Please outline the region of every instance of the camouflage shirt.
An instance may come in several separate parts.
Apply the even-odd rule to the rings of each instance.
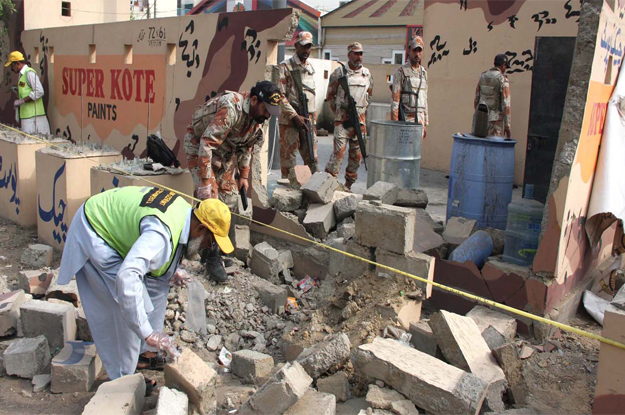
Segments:
[[[349,89],[351,95],[355,101],[359,114],[360,124],[366,125],[366,110],[371,101],[373,86],[373,79],[368,69],[364,67],[354,70],[350,69],[346,64]],[[348,104],[345,92],[339,83],[339,78],[343,76],[343,67],[339,67],[334,71],[330,77],[327,91],[326,100],[330,106],[335,115],[334,123],[337,125],[348,120]]]
[[[278,86],[285,98],[282,103],[281,108],[281,113],[279,119],[279,124],[286,125],[292,125],[291,119],[298,114],[296,109],[299,109],[299,94],[291,75],[291,70],[300,70],[302,75],[302,83],[314,91],[315,90],[314,69],[308,61],[303,65],[297,55],[294,56],[284,61],[278,66],[280,74],[280,80]],[[315,98],[315,93],[305,89],[304,91],[308,100],[308,111],[313,117],[313,121],[315,118],[316,107]]]
[[[197,154],[200,179],[208,179],[212,177],[211,165],[216,170],[220,170],[236,156],[239,171],[243,177],[248,177],[253,147],[257,143],[262,144],[263,138],[262,124],[258,123],[249,116],[250,106],[249,92],[240,93],[227,91],[214,97],[197,108],[194,112],[192,122],[187,129],[187,136],[185,140],[185,150],[188,155]]]
[[[511,105],[509,83],[508,79],[498,68],[494,67],[487,71],[483,72],[480,77],[478,84],[476,88],[474,103],[474,109],[480,103],[486,103],[488,107],[488,118],[489,122],[503,122],[504,129],[510,129],[511,125]]]
[[[412,67],[411,63],[408,62],[398,68],[393,77],[391,109],[391,120],[399,120],[399,109],[402,104],[406,117],[406,121],[414,122],[416,109],[418,123],[424,125],[428,125],[428,106],[427,102],[428,82],[427,72],[421,64],[418,68]]]

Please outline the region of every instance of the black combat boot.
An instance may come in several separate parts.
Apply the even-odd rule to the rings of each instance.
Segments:
[[[209,277],[211,279],[217,282],[224,282],[228,280],[228,276],[225,270],[223,261],[219,249],[205,249],[202,253],[200,262],[205,266],[206,273]]]

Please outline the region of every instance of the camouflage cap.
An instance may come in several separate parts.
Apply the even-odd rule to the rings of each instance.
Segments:
[[[295,39],[295,43],[298,43],[302,45],[302,46],[311,44],[312,46],[313,42],[313,36],[310,32],[304,31],[300,31],[297,35]]]
[[[364,52],[363,48],[361,43],[357,42],[352,42],[348,47],[348,52]]]
[[[409,47],[410,49],[421,48],[421,50],[424,50],[424,44],[423,39],[419,36],[415,36],[410,42]]]

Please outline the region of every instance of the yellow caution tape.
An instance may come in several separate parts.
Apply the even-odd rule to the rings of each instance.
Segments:
[[[448,292],[521,316],[538,322],[556,327],[562,330],[584,336],[621,349],[625,350],[625,344],[618,342],[614,340],[555,321],[520,310],[479,296],[444,285],[406,272],[386,265],[381,264],[324,244],[255,220],[245,216],[232,212],[232,214],[256,224],[265,227],[301,240],[320,247],[346,256],[390,271],[404,276],[433,286]],[[106,167],[118,171],[119,174],[133,177],[158,187],[181,195],[197,202],[201,202],[202,200],[174,189],[152,181],[142,176],[137,176],[129,172],[121,170],[111,166]],[[63,149],[61,147],[35,136],[31,135],[9,126],[0,123],[0,126],[4,127],[46,144],[46,145]]]

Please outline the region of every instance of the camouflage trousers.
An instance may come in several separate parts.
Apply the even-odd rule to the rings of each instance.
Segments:
[[[210,184],[218,189],[218,198],[228,206],[231,211],[235,211],[237,207],[239,198],[238,187],[235,177],[237,168],[236,163],[236,159],[234,156],[231,160],[224,163],[222,160],[220,168],[216,168],[215,164],[212,165],[212,176],[209,180]],[[188,167],[191,173],[196,191],[200,183],[198,160],[198,155],[189,155],[187,159],[188,163]]]
[[[358,140],[353,127],[347,129],[341,124],[337,124],[334,129],[334,150],[326,166],[325,171],[336,177],[337,177],[341,167],[347,145],[349,142],[348,161],[345,175],[346,185],[349,187],[357,180],[358,174],[357,174],[362,157]],[[367,133],[365,126],[361,124],[363,136]]]
[[[310,169],[312,174],[318,171],[317,140],[315,132],[313,130],[313,143],[314,159],[311,160],[308,147],[305,136],[300,137],[300,130],[290,125],[279,125],[280,139],[279,143],[280,153],[280,161],[282,178],[288,178],[291,183],[295,183],[295,177],[294,168],[297,163],[297,152],[298,150],[304,162]]]

